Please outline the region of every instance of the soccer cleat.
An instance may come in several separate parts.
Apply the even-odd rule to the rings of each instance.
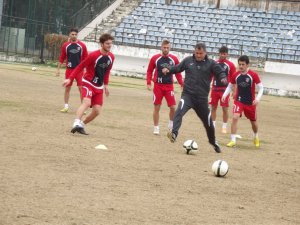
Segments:
[[[235,141],[231,141],[225,146],[230,147],[235,147],[236,146],[236,142]]]
[[[176,140],[176,135],[170,131],[170,132],[167,133],[167,136],[172,143],[174,143]]]
[[[64,107],[64,108],[60,110],[60,112],[65,113],[67,113],[69,108]]]
[[[226,127],[222,128],[222,131],[221,132],[225,134],[227,133],[227,128]]]
[[[214,144],[213,147],[214,145],[214,149],[216,153],[221,153],[221,150],[218,144]]]
[[[154,129],[153,134],[155,135],[159,135],[160,132],[159,127],[155,126]]]
[[[73,134],[77,132],[84,135],[88,135],[85,131],[83,127],[77,125],[73,127],[71,131],[72,134],[73,132]]]
[[[253,139],[255,146],[256,147],[258,147],[256,148],[260,147],[260,142],[259,138],[254,138],[254,141]]]

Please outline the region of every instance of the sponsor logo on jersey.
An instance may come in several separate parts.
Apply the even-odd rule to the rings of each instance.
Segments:
[[[103,64],[98,64],[97,66],[104,69],[108,67],[109,65],[106,63],[101,63]]]
[[[238,86],[244,87],[248,87],[250,84],[247,82],[242,82],[238,84],[240,85]]]
[[[161,64],[161,67],[164,68],[169,68],[170,66],[170,64],[166,63]]]
[[[76,49],[75,49],[71,49],[69,52],[73,54],[76,54],[80,51]]]

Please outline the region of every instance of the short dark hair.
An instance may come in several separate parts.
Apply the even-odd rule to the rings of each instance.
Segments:
[[[78,29],[76,28],[71,28],[69,32],[69,33],[74,32],[78,33]]]
[[[165,45],[170,44],[170,41],[166,39],[163,40],[161,45]]]
[[[206,45],[203,43],[198,43],[195,45],[195,49],[200,49],[198,50],[203,49],[206,53]]]
[[[223,46],[219,48],[219,53],[228,53],[228,51],[229,51],[227,46]]]
[[[249,57],[247,55],[243,55],[238,58],[238,62],[246,62],[246,64],[249,64],[250,62]]]
[[[111,34],[107,33],[105,33],[101,35],[99,39],[100,43],[102,44],[107,41],[110,40],[112,40],[113,42],[114,38]]]

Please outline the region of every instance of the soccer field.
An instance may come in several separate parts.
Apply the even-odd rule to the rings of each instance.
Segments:
[[[216,154],[208,142],[203,126],[191,109],[185,117],[176,143],[171,144],[166,137],[168,118],[168,110],[165,103],[160,113],[161,136],[152,135],[152,93],[147,91],[144,80],[120,77],[111,77],[110,88],[111,96],[104,99],[104,106],[100,116],[85,127],[90,136],[72,135],[70,131],[79,101],[77,88],[73,86],[70,102],[71,109],[67,115],[59,112],[63,104],[62,77],[55,77],[55,69],[43,67],[31,72],[31,65],[17,65],[0,63],[0,110],[1,122],[0,137],[0,225],[48,224],[53,225],[109,225],[113,224],[148,225],[240,224],[300,224],[300,154],[299,150],[300,142],[299,134],[300,126],[300,99],[263,96],[258,109],[259,129],[261,148],[256,150],[252,142],[251,124],[244,117],[240,120],[238,133],[243,137],[235,149],[225,147],[231,134],[221,134],[221,117],[219,109],[216,135],[224,153]],[[225,178],[214,177],[211,171],[212,162],[221,158],[229,163],[230,170]],[[195,139],[199,146],[199,152],[195,155],[185,155],[181,144],[188,139]],[[109,150],[96,150],[95,145],[105,144]],[[177,101],[180,94],[177,86]]]

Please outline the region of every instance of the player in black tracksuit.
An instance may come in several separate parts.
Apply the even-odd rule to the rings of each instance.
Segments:
[[[176,110],[174,118],[174,122],[172,131],[167,134],[171,142],[175,142],[180,126],[181,128],[182,118],[189,109],[194,109],[197,115],[201,120],[205,128],[210,144],[213,145],[214,149],[219,154],[221,150],[217,143],[215,139],[215,130],[212,121],[208,104],[208,96],[210,89],[211,75],[214,74],[216,80],[220,80],[222,83],[227,84],[226,74],[222,67],[212,59],[209,59],[206,54],[206,47],[203,43],[198,43],[195,47],[194,55],[186,58],[179,64],[170,68],[164,68],[162,73],[177,73],[185,71],[185,77],[183,90],[180,102]]]

